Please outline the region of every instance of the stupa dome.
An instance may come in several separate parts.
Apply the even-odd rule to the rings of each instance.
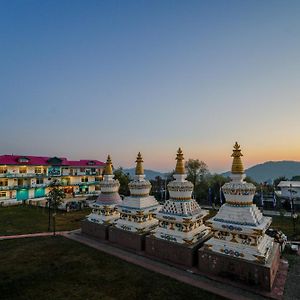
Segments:
[[[114,178],[112,166],[112,163],[110,155],[108,155],[105,168],[104,171],[104,180],[99,183],[101,190],[101,192],[97,199],[96,203],[105,203],[110,204],[115,203],[119,203],[121,202],[121,198],[118,192],[119,188],[120,188],[120,184],[118,180]]]
[[[144,171],[142,163],[143,163],[143,159],[141,153],[139,152],[137,156],[136,162],[136,166],[134,180],[132,181],[128,184],[130,191],[131,196],[136,197],[148,197],[151,189],[151,183],[147,180],[145,178]]]
[[[184,160],[183,153],[181,148],[178,148],[176,159],[177,161],[174,175],[172,176],[176,179],[168,184],[168,190],[170,194],[170,198],[172,199],[179,200],[188,200],[192,198],[193,184],[190,182],[185,180],[186,176],[184,164]]]
[[[242,180],[245,178],[244,170],[241,158],[243,155],[241,152],[240,145],[236,142],[234,146],[232,157],[233,157],[233,160],[231,172],[231,177],[232,181],[224,184],[222,190],[226,199],[226,203],[239,206],[242,205],[251,205],[252,203],[256,188],[252,183],[248,183]]]

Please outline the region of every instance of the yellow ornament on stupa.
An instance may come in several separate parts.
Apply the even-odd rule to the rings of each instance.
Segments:
[[[185,170],[184,161],[183,153],[181,148],[179,148],[177,152],[177,156],[176,159],[177,161],[175,170],[175,174],[185,174]]]
[[[139,152],[137,156],[136,162],[137,164],[136,163],[135,175],[144,175],[144,170],[143,166],[142,162],[143,164],[143,159],[141,153]]]
[[[113,175],[112,162],[110,156],[111,155],[108,155],[105,168],[104,171],[104,175]]]
[[[240,145],[236,142],[234,146],[233,152],[231,156],[232,158],[233,156],[233,160],[231,172],[233,174],[242,174],[244,173],[244,169],[243,164],[241,159],[241,156],[243,156],[243,154],[241,152]]]

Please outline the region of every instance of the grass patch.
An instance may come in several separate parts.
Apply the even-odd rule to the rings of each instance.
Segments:
[[[272,216],[272,223],[270,227],[276,229],[280,230],[289,237],[287,239],[300,240],[300,224],[299,217],[296,221],[296,232],[294,235],[293,222],[291,218],[291,217],[276,216]]]
[[[31,233],[44,232],[48,231],[48,210],[44,208],[19,205],[21,206],[0,207],[0,235],[10,235]],[[90,213],[90,209],[83,209],[85,210],[70,212],[69,213],[63,212],[58,212],[56,216],[56,230],[59,231],[68,230],[72,230],[80,228],[80,222],[84,217]],[[52,224],[52,218],[51,220],[51,226]]]
[[[4,241],[0,241],[0,294],[2,300],[27,299],[41,299],[45,300],[62,299],[98,299],[152,299],[170,299],[174,300],[185,299],[224,299],[222,298],[167,277],[128,263],[117,258],[76,242],[58,236],[56,237],[32,238]]]

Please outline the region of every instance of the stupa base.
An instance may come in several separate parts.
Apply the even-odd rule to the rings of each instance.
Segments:
[[[143,251],[145,248],[145,237],[148,233],[143,233],[141,234],[120,229],[116,227],[112,226],[109,229],[109,241],[113,243],[115,243],[119,245],[136,251]]]
[[[197,265],[197,261],[198,257],[197,254],[198,250],[203,244],[211,235],[208,234],[203,237],[194,244],[192,245],[181,244],[160,239],[152,235],[146,236],[145,251],[149,256],[155,257],[161,260],[165,260],[178,265],[182,265],[186,267],[191,267]]]
[[[280,250],[278,244],[275,243],[266,264],[257,263],[240,258],[237,258],[202,248],[198,250],[198,268],[201,272],[222,277],[236,281],[238,281],[263,289],[267,291],[271,291],[280,262]]]
[[[102,240],[108,240],[108,230],[111,225],[109,224],[99,224],[85,220],[81,222],[81,231],[82,233],[93,237],[98,238]]]

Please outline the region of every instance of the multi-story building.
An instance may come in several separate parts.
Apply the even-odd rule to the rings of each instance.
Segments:
[[[280,191],[277,191],[277,194],[283,202],[288,203],[292,211],[292,207],[294,204],[294,209],[298,211],[300,208],[300,181],[281,181],[278,185],[277,187],[280,188]]]
[[[12,155],[2,155],[0,158],[0,204],[4,205],[25,200],[34,199],[41,199],[45,197],[49,191],[49,185],[52,179],[59,179],[66,194],[72,196],[80,194],[86,195],[100,192],[100,188],[99,183],[102,178],[102,174],[105,164],[97,160],[88,160],[70,161],[65,158],[51,157],[28,156]]]

